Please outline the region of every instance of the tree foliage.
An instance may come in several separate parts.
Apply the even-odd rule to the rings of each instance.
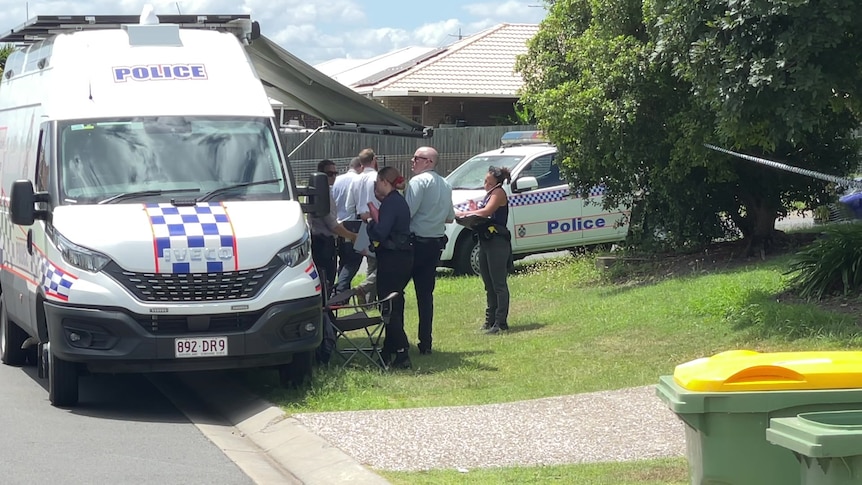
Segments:
[[[848,135],[859,123],[858,94],[862,73],[851,46],[862,53],[862,37],[839,27],[862,17],[862,6],[853,6],[849,0],[833,2],[846,7],[848,17],[824,19],[825,25],[810,27],[818,18],[801,21],[807,15],[833,12],[801,0],[769,1],[602,0],[560,0],[547,4],[550,12],[517,65],[526,82],[521,101],[533,111],[541,127],[559,148],[563,168],[573,185],[582,189],[602,183],[606,188],[608,205],[633,201],[632,241],[647,241],[657,228],[674,245],[704,242],[737,229],[755,244],[769,242],[775,218],[794,200],[816,206],[828,197],[824,184],[796,175],[779,172],[710,151],[702,145],[709,143],[825,172],[843,174],[857,164],[857,148]],[[829,56],[844,57],[857,67],[838,68]]]
[[[0,75],[5,69],[6,61],[9,56],[14,50],[14,46],[11,44],[4,44],[0,46]]]

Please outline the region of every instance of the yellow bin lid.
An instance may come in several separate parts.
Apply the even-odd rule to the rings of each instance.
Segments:
[[[748,350],[734,350],[720,353],[711,357],[698,359],[676,366],[673,380],[680,386],[690,391],[727,392],[782,390],[813,390],[862,388],[862,351],[792,352],[761,353]]]

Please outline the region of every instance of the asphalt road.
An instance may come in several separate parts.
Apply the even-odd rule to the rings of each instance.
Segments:
[[[80,406],[70,409],[61,409],[50,406],[45,381],[37,378],[35,367],[18,368],[0,365],[0,483],[7,485],[46,483],[60,485],[89,484],[232,484],[250,484],[254,482],[173,405],[144,375],[98,375],[81,377]],[[180,386],[171,386],[181,399],[193,400],[189,392]]]

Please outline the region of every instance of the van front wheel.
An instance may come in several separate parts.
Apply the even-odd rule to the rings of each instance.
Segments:
[[[298,388],[312,379],[314,353],[309,351],[297,353],[293,355],[293,360],[288,364],[284,364],[278,367],[280,384],[286,388]]]
[[[474,237],[470,237],[464,239],[458,247],[456,251],[456,257],[454,263],[454,269],[456,274],[461,275],[478,275],[480,271],[479,268],[479,247],[478,240]]]
[[[47,369],[49,393],[49,399],[52,405],[56,407],[69,407],[77,405],[79,397],[78,376],[78,368],[76,363],[63,360],[53,355],[50,349],[50,342],[44,345],[43,351],[47,356]]]
[[[14,366],[19,366],[25,363],[27,355],[27,351],[21,348],[28,336],[26,332],[9,319],[7,310],[0,296],[0,359],[4,364]]]

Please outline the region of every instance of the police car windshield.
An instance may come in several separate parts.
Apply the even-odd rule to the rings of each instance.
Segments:
[[[472,158],[462,164],[446,177],[446,179],[454,190],[473,190],[484,189],[484,179],[490,166],[501,167],[505,167],[511,170],[525,157],[522,155],[502,155],[480,155]]]
[[[197,188],[199,192],[212,194],[211,200],[264,200],[285,199],[289,197],[289,189],[269,119],[263,118],[184,117],[152,117],[68,122],[58,125],[57,172],[62,204],[90,204],[108,200],[113,202],[139,200],[134,197],[128,198],[120,194],[146,194],[148,202],[168,202],[175,191]],[[219,190],[239,185],[244,186],[245,190]]]

